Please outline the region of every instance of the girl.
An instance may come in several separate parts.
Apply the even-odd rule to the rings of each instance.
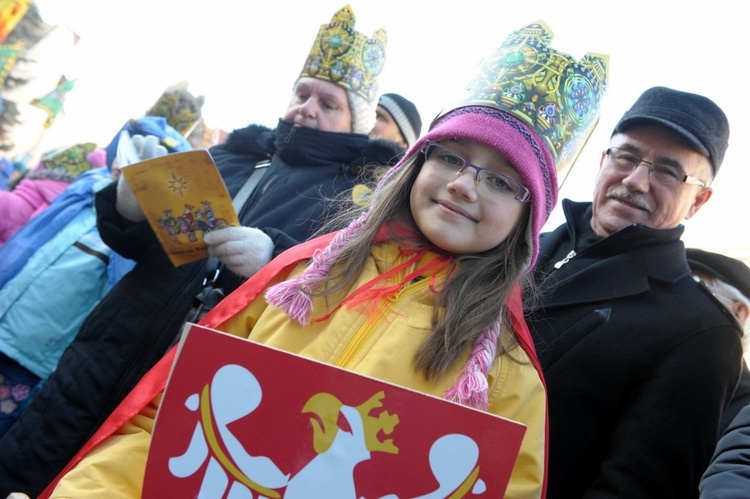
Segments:
[[[445,113],[433,123],[428,133],[411,147],[402,160],[382,177],[370,203],[342,230],[313,240],[286,252],[248,281],[204,318],[203,324],[265,344],[525,423],[527,428],[506,497],[539,497],[545,495],[546,393],[520,307],[519,281],[535,262],[538,251],[538,235],[557,200],[557,180],[553,157],[540,137],[513,115],[490,107],[466,106]],[[76,481],[88,473],[105,490],[119,479],[123,462],[129,463],[131,479],[143,471],[157,397],[103,446],[99,446],[63,479],[53,496],[77,495]],[[157,386],[164,387],[167,370]]]

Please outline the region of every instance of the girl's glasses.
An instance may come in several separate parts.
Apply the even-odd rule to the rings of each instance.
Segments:
[[[474,169],[475,181],[479,190],[501,200],[515,200],[521,202],[530,202],[531,193],[527,188],[508,176],[490,169],[480,167],[471,163],[455,151],[439,143],[432,141],[426,141],[421,150],[427,162],[438,170],[458,176],[466,172],[468,168]]]

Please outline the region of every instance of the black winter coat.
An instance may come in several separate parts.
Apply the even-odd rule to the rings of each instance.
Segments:
[[[745,498],[750,496],[750,405],[745,405],[728,427],[726,432],[719,441],[713,458],[704,475],[700,484],[701,499],[716,499]]]
[[[115,208],[117,185],[113,183],[98,193],[96,203],[99,231],[104,241],[114,250],[138,263],[104,298],[89,315],[52,374],[19,420],[0,441],[0,497],[19,490],[35,497],[54,478],[138,381],[170,347],[179,335],[187,313],[206,276],[206,259],[176,268],[172,266],[147,222],[132,223],[121,217]],[[325,132],[293,126],[282,119],[275,130],[255,125],[233,132],[225,144],[212,147],[210,152],[232,197],[240,190],[258,162],[270,158],[271,165],[238,214],[242,224],[263,229],[275,242],[275,255],[311,236],[320,228],[327,205],[324,201],[366,181],[374,165],[393,164],[403,152],[394,142],[369,139],[366,135]],[[220,274],[218,283],[228,295],[243,281],[224,268]]]
[[[741,332],[735,320],[690,276],[681,237],[683,227],[661,230],[638,225],[629,226],[606,238],[596,238],[590,228],[591,203],[575,203],[565,200],[563,206],[568,223],[543,236],[536,270],[541,293],[536,302],[526,301],[526,313],[548,387],[550,427],[548,496],[552,499],[589,497],[636,498],[697,498],[699,480],[711,457],[719,435],[720,420],[738,382],[742,361]]]

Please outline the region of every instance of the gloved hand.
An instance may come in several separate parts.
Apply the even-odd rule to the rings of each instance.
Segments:
[[[118,179],[116,207],[117,211],[125,218],[131,221],[136,222],[145,220],[145,216],[131,188],[124,175],[120,175]],[[158,137],[151,135],[145,136],[137,134],[130,137],[141,161],[143,161],[168,154],[168,150],[160,142]]]
[[[257,228],[245,227],[228,227],[209,232],[204,235],[204,241],[208,247],[208,255],[219,259],[229,270],[238,275],[247,278],[253,275],[262,267],[271,260],[274,248],[273,242],[269,236]]]
[[[151,135],[144,136],[139,134],[131,135],[131,139],[140,157],[141,161],[163,156],[169,153],[168,152],[167,148],[160,144],[160,140],[157,136]]]

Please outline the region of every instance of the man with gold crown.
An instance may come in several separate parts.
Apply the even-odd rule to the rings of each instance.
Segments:
[[[291,100],[275,130],[257,124],[233,131],[226,142],[209,150],[234,201],[242,226],[216,230],[206,237],[210,258],[176,268],[170,263],[123,177],[99,193],[96,200],[101,236],[113,250],[138,262],[134,269],[123,278],[91,313],[45,386],[0,446],[0,455],[13,456],[14,462],[0,465],[0,492],[23,491],[35,496],[50,482],[142,376],[176,340],[186,320],[194,321],[218,299],[230,292],[275,255],[310,237],[323,225],[327,200],[347,191],[366,193],[370,164],[386,164],[400,154],[397,146],[370,140],[367,134],[374,126],[378,92],[378,78],[384,66],[387,37],[382,28],[369,37],[354,29],[355,15],[347,5],[336,12],[330,22],[321,26],[293,89]]]

